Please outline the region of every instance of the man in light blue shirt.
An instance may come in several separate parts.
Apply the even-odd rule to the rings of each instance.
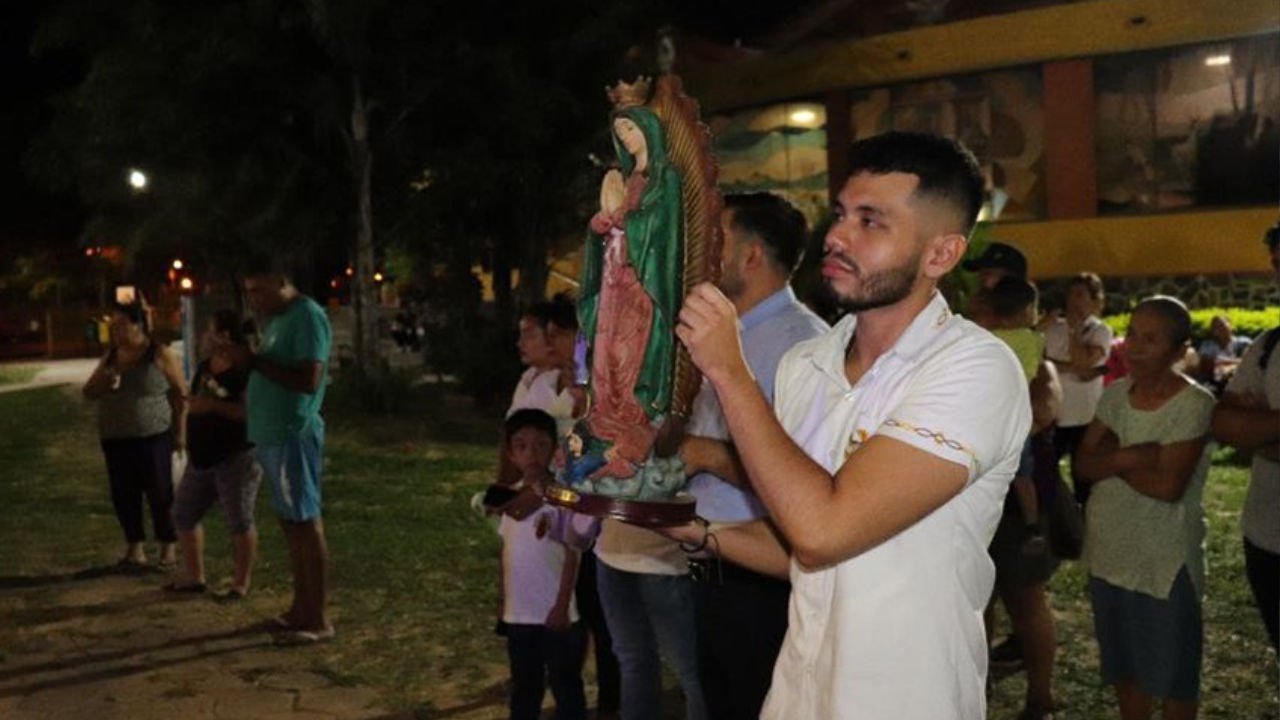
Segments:
[[[764,397],[772,402],[776,368],[783,355],[795,344],[826,332],[829,326],[796,299],[788,281],[801,260],[808,233],[804,216],[783,198],[766,192],[727,196],[722,221],[724,244],[721,287],[740,315],[740,335],[745,358]],[[757,718],[769,686],[776,655],[786,631],[788,594],[786,554],[776,542],[761,544],[762,551],[776,557],[777,577],[765,576],[725,560],[691,559],[694,572],[700,676],[711,718]],[[695,401],[681,454],[693,474],[688,489],[697,499],[698,515],[717,526],[732,525],[744,532],[758,532],[768,541],[774,533],[762,505],[747,485],[745,475],[736,461],[716,394],[706,381]]]

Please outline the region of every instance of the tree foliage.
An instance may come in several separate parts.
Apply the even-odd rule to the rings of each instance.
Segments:
[[[124,244],[134,253],[177,251],[200,259],[212,274],[231,279],[255,251],[293,256],[318,279],[353,261],[365,281],[390,247],[409,261],[424,293],[442,266],[457,277],[477,263],[495,271],[500,323],[506,323],[516,299],[508,293],[510,270],[520,269],[520,296],[527,300],[542,294],[551,242],[584,226],[597,178],[587,153],[607,154],[608,107],[601,89],[619,76],[652,69],[644,62],[663,14],[650,3],[568,1],[512,4],[501,0],[448,3],[407,0],[119,0],[111,3],[67,0],[52,7],[33,42],[35,53],[77,53],[87,63],[83,81],[56,100],[55,122],[29,153],[29,169],[53,188],[74,188],[93,211],[85,234]],[[131,191],[124,177],[135,166],[152,178],[146,192]]]

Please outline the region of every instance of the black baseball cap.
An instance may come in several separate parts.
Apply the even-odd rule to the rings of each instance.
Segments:
[[[965,270],[973,272],[988,269],[1005,269],[1010,275],[1020,278],[1025,279],[1027,275],[1027,261],[1022,252],[1013,246],[999,242],[991,242],[979,256],[964,261],[962,266]]]

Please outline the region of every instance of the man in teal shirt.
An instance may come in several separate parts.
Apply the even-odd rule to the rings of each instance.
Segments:
[[[247,392],[248,439],[253,442],[289,545],[295,591],[291,608],[275,619],[289,641],[305,643],[329,639],[335,632],[326,615],[328,556],[321,516],[324,422],[320,416],[332,335],[330,324],[322,307],[298,291],[285,272],[264,269],[246,277],[243,284],[251,306],[267,321],[258,352],[245,358],[252,369]]]

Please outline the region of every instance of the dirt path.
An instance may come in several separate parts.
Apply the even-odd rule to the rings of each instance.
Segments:
[[[0,585],[0,717],[10,720],[90,719],[95,720],[209,718],[218,720],[294,718],[411,720],[412,715],[390,714],[378,708],[377,693],[369,688],[341,686],[331,678],[313,671],[308,647],[277,647],[262,620],[281,603],[279,598],[258,598],[225,607],[204,596],[176,597],[160,589],[166,576],[160,573],[122,574],[106,568],[44,577],[2,577]]]

